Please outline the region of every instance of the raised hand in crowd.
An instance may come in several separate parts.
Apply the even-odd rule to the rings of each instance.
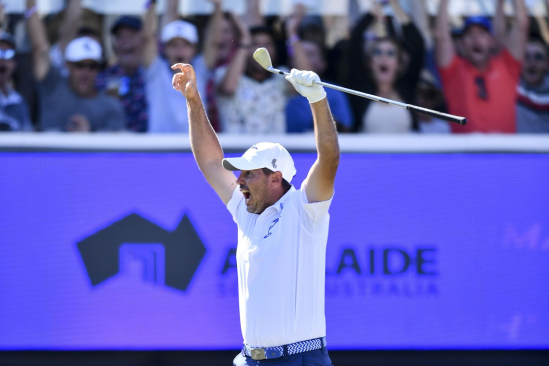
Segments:
[[[65,67],[63,55],[67,46],[77,35],[82,13],[82,0],[68,0],[65,12],[58,36],[59,36],[58,41],[52,48],[50,55],[55,67],[58,67],[62,72],[65,77],[68,72]]]
[[[246,12],[243,17],[244,22],[249,28],[261,26],[265,26],[266,24],[265,19],[260,11],[260,0],[246,0]]]
[[[237,51],[229,65],[222,81],[218,86],[218,92],[224,95],[234,95],[239,82],[245,70],[251,54],[250,51],[253,47],[251,34],[247,25],[240,17],[231,12],[229,14],[238,31],[240,41],[238,47]],[[262,69],[259,72],[263,74],[266,71]]]
[[[288,48],[291,66],[301,70],[311,70],[310,60],[304,50],[298,32],[299,27],[305,15],[306,9],[305,5],[301,4],[296,4],[294,7],[294,12],[286,21],[286,33],[287,39],[286,41]]]
[[[231,46],[231,41],[234,41],[235,36],[232,25],[229,21],[224,19],[222,4],[223,0],[207,0],[212,3],[214,10],[209,19],[205,35],[204,46],[204,57],[208,69],[212,70],[224,59],[228,58]],[[224,35],[229,37],[229,39],[224,39]]]

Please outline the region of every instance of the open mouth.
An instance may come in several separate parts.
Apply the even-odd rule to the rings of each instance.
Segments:
[[[0,65],[0,74],[3,74],[7,72],[7,67],[2,65],[1,67]]]
[[[249,191],[241,188],[241,191],[245,199],[245,203],[248,205],[251,199],[251,195]]]
[[[472,53],[478,56],[482,55],[483,53],[483,49],[481,47],[475,46],[473,47],[472,48]]]

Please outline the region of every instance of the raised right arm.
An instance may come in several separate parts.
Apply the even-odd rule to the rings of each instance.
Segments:
[[[232,59],[228,67],[225,75],[218,88],[219,93],[223,95],[234,95],[240,80],[245,71],[246,66],[250,51],[251,43],[252,41],[250,33],[247,27],[241,19],[236,15],[230,13],[234,20],[239,30],[240,36],[240,44],[236,53]]]
[[[178,20],[179,16],[179,0],[168,0],[166,6],[165,11],[161,18],[161,22],[160,27],[161,31],[168,24],[176,20]]]
[[[145,67],[149,67],[154,61],[158,54],[157,36],[158,28],[158,19],[156,13],[156,2],[151,2],[145,14],[143,31],[144,37],[143,60]]]
[[[46,76],[50,67],[49,50],[50,46],[46,36],[45,28],[36,10],[36,0],[26,0],[26,6],[27,12],[34,8],[34,11],[27,20],[27,30],[31,43],[33,59],[33,70],[35,78],[39,81],[43,80]]]
[[[59,48],[63,54],[66,48],[69,43],[75,37],[77,33],[80,20],[82,13],[82,0],[70,0],[68,3],[62,24],[59,31]]]
[[[216,65],[218,57],[218,44],[220,43],[222,35],[222,25],[223,17],[222,0],[210,0],[214,7],[214,11],[209,20],[205,34],[204,49],[203,53],[206,64],[209,70],[213,70]]]
[[[235,175],[231,172],[223,168],[222,163],[223,157],[223,152],[217,136],[206,115],[196,84],[196,78],[194,70],[192,66],[188,64],[174,64],[171,69],[178,69],[181,71],[174,75],[172,82],[174,88],[182,93],[186,100],[189,119],[189,131],[192,151],[199,167],[208,182],[220,197],[224,204],[228,203],[237,185]]]
[[[440,3],[436,20],[436,53],[437,65],[442,68],[447,67],[455,57],[455,52],[453,42],[451,36],[448,9],[449,0],[441,0]]]
[[[496,45],[496,50],[499,52],[501,49],[503,47],[507,31],[506,26],[506,21],[504,11],[504,0],[497,0],[495,14],[493,19],[494,37]]]
[[[247,9],[244,15],[244,23],[250,28],[257,26],[265,26],[265,21],[264,17],[260,14],[260,0],[247,0]]]

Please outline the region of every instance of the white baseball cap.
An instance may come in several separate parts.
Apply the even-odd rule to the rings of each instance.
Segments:
[[[90,59],[95,61],[100,62],[102,58],[102,48],[100,44],[95,40],[89,37],[80,37],[71,41],[67,46],[65,50],[65,57],[66,61],[73,62],[77,62]]]
[[[193,44],[196,44],[198,41],[198,33],[196,27],[192,24],[188,22],[180,20],[176,20],[167,24],[162,30],[161,39],[162,43],[166,43],[175,38],[182,38],[188,41]]]
[[[245,152],[241,157],[235,158],[224,158],[222,163],[224,168],[231,171],[242,170],[252,170],[266,168],[274,172],[280,171],[282,173],[282,177],[288,182],[290,182],[296,173],[294,162],[288,151],[281,145],[277,143],[263,142],[254,145]]]

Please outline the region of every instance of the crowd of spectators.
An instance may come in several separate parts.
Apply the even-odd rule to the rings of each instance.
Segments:
[[[82,7],[82,0],[68,0],[63,13],[42,18],[37,13],[36,0],[27,0],[24,17],[6,16],[0,7],[0,131],[59,131],[70,132],[129,131],[139,133],[188,133],[188,120],[185,99],[171,87],[172,63],[191,63],[197,75],[198,88],[213,127],[217,132],[243,134],[273,134],[310,132],[313,128],[312,115],[306,99],[298,95],[284,78],[269,73],[253,60],[252,52],[262,46],[268,50],[275,67],[287,71],[292,68],[315,71],[324,80],[356,90],[431,109],[467,117],[467,126],[451,125],[442,120],[389,105],[325,89],[339,132],[376,134],[431,133],[549,133],[549,18],[530,17],[525,0],[512,0],[512,17],[504,14],[504,0],[494,0],[496,11],[493,17],[471,16],[464,19],[451,19],[448,10],[450,0],[440,0],[437,15],[429,16],[424,0],[414,1],[414,11],[409,14],[402,9],[398,0],[371,0],[370,12],[350,15],[347,36],[328,43],[329,30],[321,16],[307,14],[306,6],[297,1],[292,15],[285,17],[260,15],[259,0],[246,0],[247,10],[243,17],[224,11],[222,0],[209,0],[215,9],[210,16],[185,19],[178,17],[178,0],[168,0],[163,14],[158,15],[156,1],[148,1],[141,17],[123,15],[108,24],[105,18]],[[25,24],[24,37],[13,37],[17,22]],[[548,10],[549,0],[544,0]]]

